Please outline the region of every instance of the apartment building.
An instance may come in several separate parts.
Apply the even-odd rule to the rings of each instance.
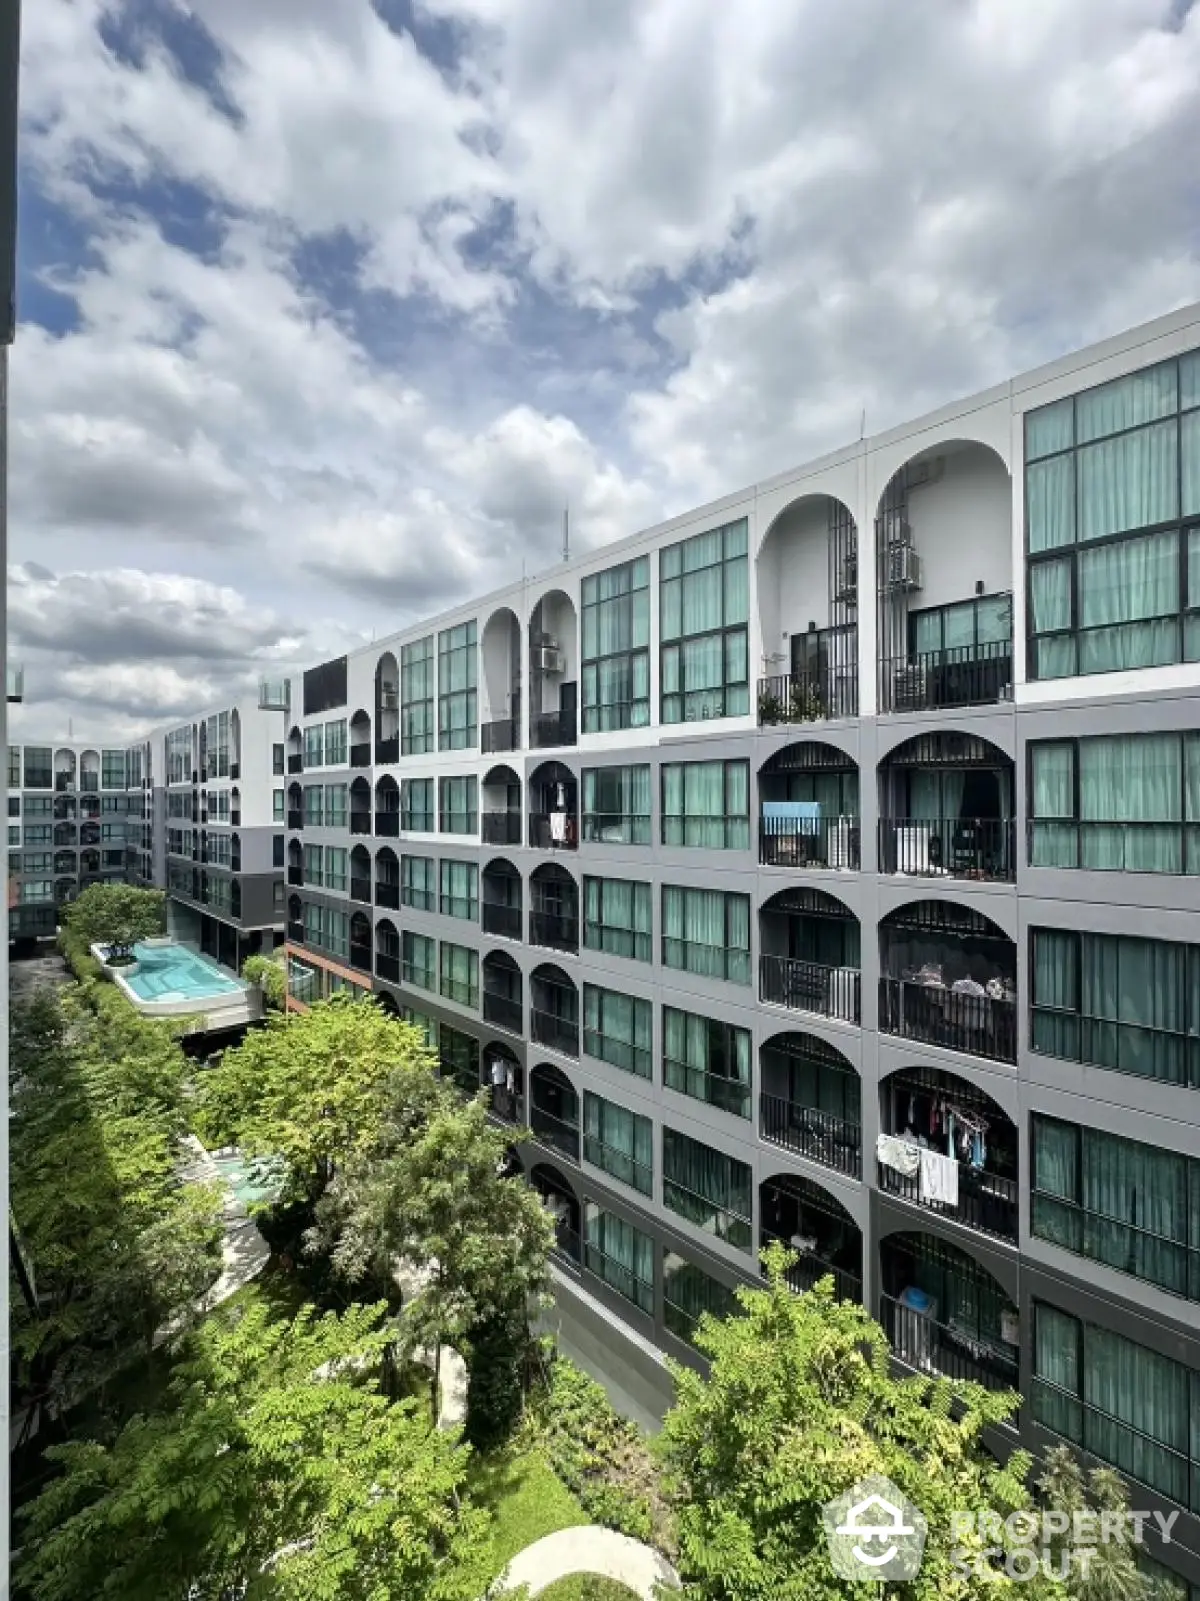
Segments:
[[[559,1219],[560,1297],[644,1386],[661,1381],[653,1352],[689,1359],[695,1319],[756,1277],[758,1247],[778,1236],[798,1248],[797,1290],[827,1273],[880,1317],[904,1363],[1020,1391],[1025,1401],[1010,1440],[1038,1449],[1062,1439],[1129,1476],[1136,1509],[1180,1511],[1172,1543],[1156,1553],[1182,1583],[1200,1583],[1200,389],[1200,307],[1191,307],[306,672],[286,739],[286,911],[293,1005],[354,985],[422,1025],[463,1087],[490,1086],[496,1117],[533,1130],[519,1157]]]

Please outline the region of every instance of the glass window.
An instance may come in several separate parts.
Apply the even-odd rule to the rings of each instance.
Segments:
[[[274,835],[272,841],[273,867],[282,869],[285,864],[285,837],[281,835]]]
[[[752,1214],[752,1178],[750,1166],[665,1126],[663,1130],[663,1200],[666,1207],[727,1243],[749,1252],[753,1247]]]
[[[584,769],[583,774],[583,839],[593,843],[650,844],[650,768],[648,764]]]
[[[437,1029],[440,1066],[443,1076],[455,1082],[466,1094],[475,1094],[480,1087],[479,1042],[472,1037],[443,1023]]]
[[[474,747],[477,737],[477,645],[476,624],[474,620],[438,633],[438,749],[461,749]]]
[[[745,761],[665,763],[661,771],[662,799],[662,842],[666,845],[705,849],[748,849],[750,842],[749,809],[749,763]]]
[[[348,760],[347,727],[346,719],[342,718],[328,722],[324,725],[325,765],[332,766],[344,765]]]
[[[431,938],[404,930],[402,937],[402,982],[433,992],[436,988],[436,942]]]
[[[645,726],[649,723],[649,638],[650,632],[649,557],[641,557],[582,580],[582,733],[591,733]]]
[[[21,788],[21,746],[9,746],[7,762],[8,768],[8,785],[10,789]]]
[[[26,824],[24,831],[24,844],[27,846],[51,844],[53,831],[51,824],[42,824],[32,825]],[[15,831],[19,840],[21,832],[19,826]]]
[[[663,932],[663,966],[745,985],[750,984],[750,902],[748,896],[721,891],[664,886],[662,892]]]
[[[320,724],[304,728],[303,760],[305,769],[316,768],[324,765],[324,726]]]
[[[738,1304],[734,1290],[713,1278],[682,1256],[664,1248],[663,1264],[664,1324],[679,1340],[690,1343],[704,1313],[723,1319],[737,1313]]]
[[[934,665],[947,657],[954,662],[986,660],[1011,655],[1012,619],[1012,598],[1010,593],[976,597],[963,602],[911,612],[908,619],[910,655],[915,658],[934,657]]]
[[[434,639],[432,635],[402,647],[400,670],[401,712],[401,754],[423,754],[433,750]]]
[[[401,900],[402,904],[421,911],[434,911],[436,902],[435,885],[435,863],[434,858],[404,855],[401,860]]]
[[[667,1087],[747,1120],[751,1114],[752,1040],[748,1030],[670,1007],[663,1007],[663,1082]]]
[[[589,1091],[584,1092],[584,1133],[583,1152],[585,1160],[621,1182],[647,1195],[653,1192],[653,1125],[649,1118],[617,1105]]]
[[[279,823],[285,822],[285,793],[283,789],[273,789],[272,796],[273,821]]]
[[[474,863],[443,859],[440,864],[440,911],[442,915],[473,921],[478,921],[478,866]]]
[[[475,775],[454,777],[446,777],[439,780],[439,829],[441,833],[464,834],[475,834],[478,828],[477,817],[477,779]]]
[[[330,846],[325,849],[325,878],[326,888],[343,891],[347,889],[347,873],[348,851],[344,848]]]
[[[584,1053],[646,1079],[652,1077],[652,1007],[650,1001],[584,983]]]
[[[323,825],[324,809],[324,786],[319,785],[306,785],[303,790],[303,821],[305,826],[319,826]]]
[[[27,745],[24,749],[24,788],[29,789],[49,789],[53,787],[52,748]],[[190,730],[184,730],[187,735],[189,756],[188,769],[190,774]]]
[[[626,1221],[588,1201],[584,1208],[585,1238],[585,1260],[587,1269],[645,1313],[652,1316],[654,1311],[654,1241]]]
[[[584,946],[648,963],[652,958],[652,892],[650,883],[630,880],[584,877]]]
[[[435,832],[434,799],[434,781],[430,779],[408,779],[401,782],[401,829],[406,832]]]
[[[304,883],[319,888],[324,885],[323,860],[323,848],[318,845],[305,844],[304,849]]]
[[[51,816],[53,802],[51,796],[32,796],[26,795],[21,803],[25,817],[42,816]],[[12,812],[10,806],[10,815],[20,815],[20,805],[17,812]]]
[[[285,771],[285,746],[281,743],[273,743],[272,748],[272,771],[275,776],[283,775]]]
[[[477,951],[442,940],[440,951],[440,995],[465,1006],[477,1009],[479,1004],[479,981],[478,956]]]
[[[102,788],[106,790],[126,789],[127,785],[126,762],[126,754],[124,750],[105,749],[102,753],[102,773],[101,780]]]
[[[325,786],[325,826],[333,828],[345,828],[347,824],[347,805],[348,787],[345,783]]]
[[[663,549],[660,555],[661,721],[666,724],[742,715],[749,711],[748,617],[749,613],[748,524],[742,520]]]

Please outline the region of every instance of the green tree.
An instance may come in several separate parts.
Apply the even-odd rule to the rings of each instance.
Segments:
[[[462,1499],[468,1451],[428,1426],[415,1401],[389,1402],[378,1385],[383,1353],[392,1338],[379,1307],[355,1307],[319,1318],[310,1307],[291,1320],[277,1320],[258,1298],[239,1312],[215,1314],[196,1334],[172,1381],[168,1409],[129,1421],[111,1446],[79,1441],[51,1451],[63,1471],[27,1510],[20,1579],[33,1601],[215,1601],[233,1595],[303,1601],[474,1601],[485,1516]]]
[[[1002,1469],[981,1446],[981,1431],[1010,1417],[1019,1398],[924,1377],[895,1378],[885,1334],[861,1307],[835,1299],[830,1278],[802,1296],[788,1289],[783,1272],[794,1256],[776,1244],[764,1256],[769,1281],[766,1289],[738,1291],[742,1314],[719,1320],[703,1317],[694,1342],[712,1363],[708,1377],[672,1363],[677,1397],[661,1436],[668,1486],[677,1506],[680,1567],[687,1601],[839,1601],[855,1588],[834,1576],[820,1514],[824,1505],[870,1474],[884,1474],[921,1509],[930,1525],[921,1572],[902,1592],[921,1601],[959,1601],[1014,1592],[1013,1580],[960,1571],[953,1558],[953,1513],[991,1511],[1002,1517],[1032,1504],[1024,1482],[1030,1458],[1019,1452]],[[1019,1587],[1027,1601],[1053,1593],[1053,1582],[1040,1577]],[[861,1585],[864,1597],[881,1589],[873,1582]]]
[[[161,935],[165,925],[165,895],[161,890],[143,889],[120,883],[105,883],[89,885],[64,911],[64,920],[70,932],[87,943],[107,946],[109,962],[126,963],[132,959],[132,947],[140,940]]]
[[[1155,1580],[1138,1565],[1136,1546],[1128,1520],[1129,1494],[1125,1481],[1111,1468],[1094,1467],[1086,1477],[1071,1449],[1062,1445],[1046,1453],[1037,1485],[1045,1509],[1058,1517],[1043,1517],[1044,1545],[1049,1551],[1053,1571],[1064,1571],[1064,1561],[1069,1569],[1068,1588],[1079,1601],[1155,1601],[1160,1589]],[[1074,1536],[1075,1516],[1090,1512],[1111,1514],[1105,1538],[1087,1546],[1088,1557],[1081,1562]],[[1064,1518],[1069,1521],[1065,1529],[1061,1526]]]
[[[261,991],[265,1003],[272,1008],[283,1007],[287,988],[286,973],[283,962],[262,954],[256,954],[246,958],[242,967],[242,977],[246,982],[255,986]]]

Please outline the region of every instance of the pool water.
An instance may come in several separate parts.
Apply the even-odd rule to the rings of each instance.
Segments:
[[[247,1158],[239,1152],[213,1155],[212,1160],[240,1203],[246,1207],[274,1199],[279,1191],[282,1174],[281,1164],[273,1158]]]
[[[134,994],[144,1001],[184,1001],[241,992],[244,987],[207,957],[182,945],[152,946],[136,944],[133,953],[138,964],[138,971],[126,977],[125,981]]]

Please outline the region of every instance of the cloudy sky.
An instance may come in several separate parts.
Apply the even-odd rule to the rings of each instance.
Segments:
[[[1179,0],[467,0],[25,0],[23,30],[20,329],[12,354],[8,648],[27,665],[28,703],[12,719],[18,735],[101,729],[115,738],[215,702],[279,663],[312,662],[553,560],[566,501],[578,543],[599,544],[856,437],[864,407],[870,431],[1200,296],[1200,6]]]

